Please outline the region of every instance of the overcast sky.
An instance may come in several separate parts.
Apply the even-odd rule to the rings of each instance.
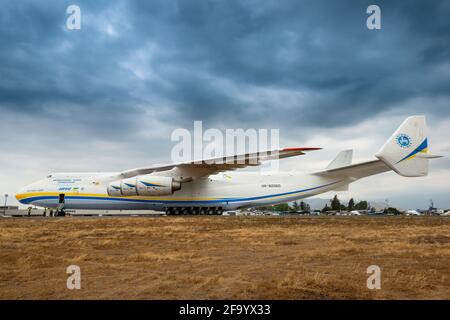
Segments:
[[[323,147],[323,151],[283,161],[283,170],[307,170],[323,168],[339,150],[354,148],[355,161],[370,159],[406,116],[420,114],[427,115],[431,152],[449,156],[450,149],[450,1],[297,1],[226,0],[92,1],[30,1],[4,1],[0,13],[0,192],[13,194],[21,187],[54,171],[110,171],[170,161],[171,131],[180,127],[192,129],[194,120],[202,120],[204,128],[280,128],[280,145]],[[431,162],[429,177],[409,179],[388,173],[362,180],[352,185],[349,192],[339,192],[340,197],[385,201],[407,208],[426,208],[431,197],[438,207],[450,207],[450,157]],[[368,30],[366,9],[372,3],[381,7],[382,30]],[[81,30],[68,30],[66,9],[72,3],[81,7]]]

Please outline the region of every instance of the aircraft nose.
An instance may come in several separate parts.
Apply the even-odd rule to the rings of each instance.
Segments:
[[[15,196],[16,200],[23,204],[27,204],[27,202],[25,200],[27,192],[26,190],[27,188],[26,187],[22,188],[15,194]]]

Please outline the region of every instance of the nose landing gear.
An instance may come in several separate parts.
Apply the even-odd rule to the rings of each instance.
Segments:
[[[65,200],[65,194],[60,194],[59,197],[59,204],[56,210],[55,215],[56,216],[65,216],[66,214],[64,210]]]

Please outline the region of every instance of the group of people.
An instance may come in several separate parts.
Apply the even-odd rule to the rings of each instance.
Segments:
[[[53,209],[48,209],[50,211],[48,212],[50,217],[53,217]],[[47,215],[47,208],[44,208],[43,215],[45,217]]]

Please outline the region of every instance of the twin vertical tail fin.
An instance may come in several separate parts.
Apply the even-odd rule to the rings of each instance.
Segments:
[[[407,177],[415,177],[426,176],[428,173],[428,163],[429,159],[441,157],[441,156],[432,155],[428,153],[428,142],[426,132],[426,123],[425,116],[411,116],[406,119],[376,154],[376,157],[383,161],[389,167],[400,175]]]
[[[349,149],[351,150],[345,150],[340,152],[326,168],[326,170],[330,170],[337,169],[343,167],[348,166],[352,164],[353,150]]]

